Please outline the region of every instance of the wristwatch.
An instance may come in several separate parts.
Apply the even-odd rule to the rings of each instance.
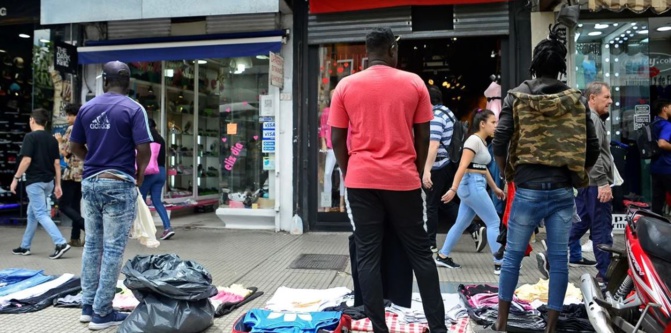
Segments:
[[[20,180],[22,178],[20,177],[16,177],[15,175],[14,179],[16,180]]]

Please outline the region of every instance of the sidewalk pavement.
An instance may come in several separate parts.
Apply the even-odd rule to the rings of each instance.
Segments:
[[[348,233],[331,233],[311,232],[300,236],[264,231],[243,231],[223,229],[223,225],[213,213],[176,218],[172,222],[176,234],[171,240],[163,241],[158,249],[147,249],[134,240],[130,240],[125,255],[125,261],[137,255],[175,253],[184,259],[194,260],[205,266],[212,275],[214,284],[226,286],[235,283],[258,287],[264,295],[230,314],[217,319],[207,333],[220,332],[231,332],[232,324],[247,310],[254,307],[262,307],[280,286],[320,289],[341,286],[352,288],[349,264],[344,272],[321,270],[289,269],[290,264],[301,254],[348,254]],[[31,248],[32,256],[12,256],[11,249],[19,245],[24,227],[1,226],[0,231],[0,269],[13,267],[44,270],[46,274],[80,273],[82,248],[73,248],[59,260],[49,260],[47,256],[54,250],[49,236],[40,228],[37,232]],[[475,253],[472,239],[466,234],[455,248],[453,255],[454,260],[462,265],[461,269],[452,270],[438,267],[442,292],[454,292],[460,283],[497,283],[498,277],[493,274],[493,265],[488,246],[482,253]],[[9,314],[0,315],[0,331],[19,333],[47,332],[64,333],[89,332],[87,326],[78,322],[80,310],[49,307],[39,312],[13,315]],[[535,253],[524,259],[519,284],[535,283],[542,278],[536,267]],[[580,275],[587,272],[595,274],[595,268],[570,268],[570,281],[578,286]],[[69,236],[70,227],[59,227],[64,236]],[[540,241],[532,245],[538,251],[543,251]],[[445,235],[439,235],[439,242],[443,241]],[[99,332],[115,332],[115,328]],[[540,234],[539,240],[545,236]]]

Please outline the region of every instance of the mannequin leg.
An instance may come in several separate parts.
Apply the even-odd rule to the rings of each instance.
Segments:
[[[328,149],[326,155],[324,175],[324,184],[323,193],[327,193],[327,195],[331,195],[332,191],[332,177],[336,161],[335,155],[332,149]]]

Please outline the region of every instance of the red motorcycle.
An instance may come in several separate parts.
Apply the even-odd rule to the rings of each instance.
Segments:
[[[611,253],[611,262],[607,275],[609,282],[604,293],[598,285],[596,280],[588,273],[581,276],[581,289],[589,319],[596,332],[601,333],[628,332],[663,333],[671,333],[671,221],[661,216],[646,210],[647,206],[629,203],[625,232],[625,249],[619,249],[607,246],[600,246],[601,250]]]

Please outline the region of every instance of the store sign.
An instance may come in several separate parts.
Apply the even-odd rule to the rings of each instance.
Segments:
[[[22,0],[20,1],[4,1],[0,9],[0,23],[4,24],[19,23],[28,19],[36,18],[40,16],[39,7],[40,9],[40,4],[39,0]]]
[[[650,68],[650,76],[654,78],[656,76],[663,73],[671,71],[671,54],[662,53],[650,52],[649,58]]]
[[[262,142],[262,153],[275,153],[275,140],[265,140],[263,141]]]
[[[274,116],[275,112],[273,106],[273,101],[272,96],[268,95],[260,95],[259,98],[259,104],[260,102],[259,111],[259,116],[264,117],[270,116]]]
[[[276,53],[270,52],[270,57],[269,61],[270,65],[270,73],[269,75],[270,85],[275,86],[281,89],[283,88],[284,80],[284,59]]]
[[[54,66],[57,71],[59,71],[72,74],[76,74],[78,61],[77,58],[77,48],[73,45],[62,42],[55,42],[54,62]]]
[[[262,126],[262,153],[275,153],[275,145],[276,141],[275,140],[276,136],[275,127],[275,122],[264,122]]]
[[[263,157],[263,169],[264,171],[271,170],[275,170],[275,159],[274,155],[269,155],[271,156],[267,156]]]
[[[642,127],[646,124],[650,123],[650,106],[648,105],[636,105],[635,107],[634,122],[634,130],[637,130]]]

